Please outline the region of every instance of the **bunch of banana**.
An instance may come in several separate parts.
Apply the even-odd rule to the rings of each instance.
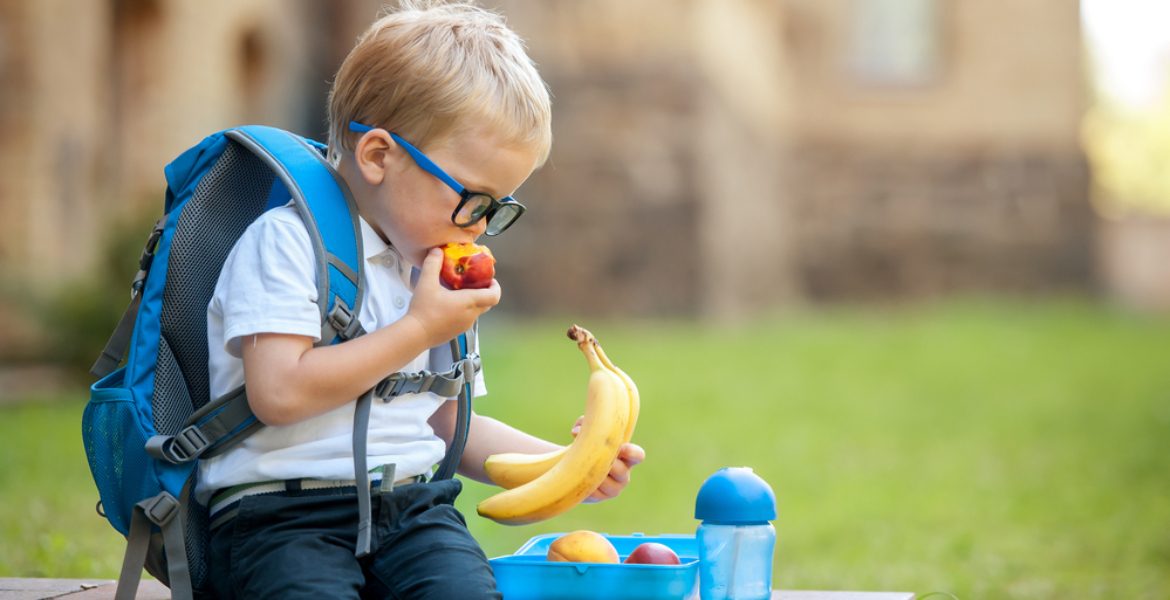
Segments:
[[[542,475],[559,462],[571,446],[567,446],[558,450],[540,454],[506,453],[489,456],[484,464],[486,473],[492,482],[506,489],[511,489],[527,483]],[[569,331],[569,338],[576,340],[578,335],[589,341],[604,367],[617,375],[622,381],[629,395],[630,401],[630,412],[622,443],[630,442],[636,425],[640,409],[640,396],[634,381],[622,370],[614,365],[595,338],[586,330],[575,325]]]
[[[640,408],[637,388],[629,377],[609,361],[595,338],[586,330],[575,325],[568,332],[585,357],[591,370],[585,414],[578,434],[569,446],[557,451],[543,454],[512,453],[493,455],[486,460],[485,467],[490,480],[508,489],[482,501],[476,508],[480,515],[505,524],[525,524],[547,519],[565,512],[585,499],[605,480],[622,444],[630,441]]]

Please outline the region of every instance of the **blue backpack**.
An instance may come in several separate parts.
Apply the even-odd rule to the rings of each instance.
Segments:
[[[356,211],[347,186],[324,158],[324,145],[272,127],[246,126],[215,133],[177,157],[165,170],[167,188],[163,216],[154,226],[139,261],[139,270],[132,282],[132,300],[91,373],[98,377],[84,412],[82,431],[87,458],[101,498],[97,509],[128,541],[116,597],[133,598],[144,568],[171,588],[173,598],[189,598],[207,593],[206,547],[209,533],[207,509],[193,499],[198,460],[220,454],[264,425],[250,411],[243,386],[219,398],[209,398],[207,307],[227,255],[246,228],[262,213],[293,201],[308,229],[314,248],[323,345],[338,343],[364,334],[357,317],[364,296],[362,240]],[[443,396],[460,396],[455,437],[433,479],[451,478],[465,445],[474,377],[479,370],[474,328],[431,354],[449,349],[453,368],[446,372],[394,373],[358,400],[354,423],[354,453],[359,515],[358,557],[370,552],[370,523],[366,439],[370,405],[375,398],[388,401],[398,394],[430,391]]]

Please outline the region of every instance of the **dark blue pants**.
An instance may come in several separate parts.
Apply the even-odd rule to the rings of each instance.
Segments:
[[[354,555],[357,526],[357,503],[354,489],[310,490],[244,497],[241,501],[238,515],[212,532],[210,552],[210,580],[215,595],[220,598],[270,598],[323,600],[327,598],[383,598],[399,600],[431,599],[440,600],[501,599],[487,558],[467,529],[465,520],[452,505],[462,486],[457,479],[401,486],[389,493],[373,496],[372,509],[374,524],[373,553],[359,560]]]

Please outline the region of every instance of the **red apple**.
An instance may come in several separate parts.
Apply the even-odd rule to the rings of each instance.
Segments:
[[[440,273],[440,279],[444,286],[452,290],[467,289],[480,289],[490,287],[495,274],[495,259],[488,247],[470,243],[449,243],[442,246],[443,256],[443,261]]]
[[[624,562],[627,564],[646,564],[677,565],[681,564],[679,557],[671,548],[663,544],[654,542],[647,542],[641,544],[634,549]]]

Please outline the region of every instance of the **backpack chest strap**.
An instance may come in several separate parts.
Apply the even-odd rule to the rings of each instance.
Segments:
[[[453,397],[459,394],[463,385],[472,382],[481,369],[480,357],[476,354],[471,354],[456,362],[450,370],[443,372],[421,371],[408,373],[404,372],[395,373],[382,380],[374,388],[374,395],[384,401],[388,401],[397,396],[410,393],[421,393],[430,392],[443,397]]]

